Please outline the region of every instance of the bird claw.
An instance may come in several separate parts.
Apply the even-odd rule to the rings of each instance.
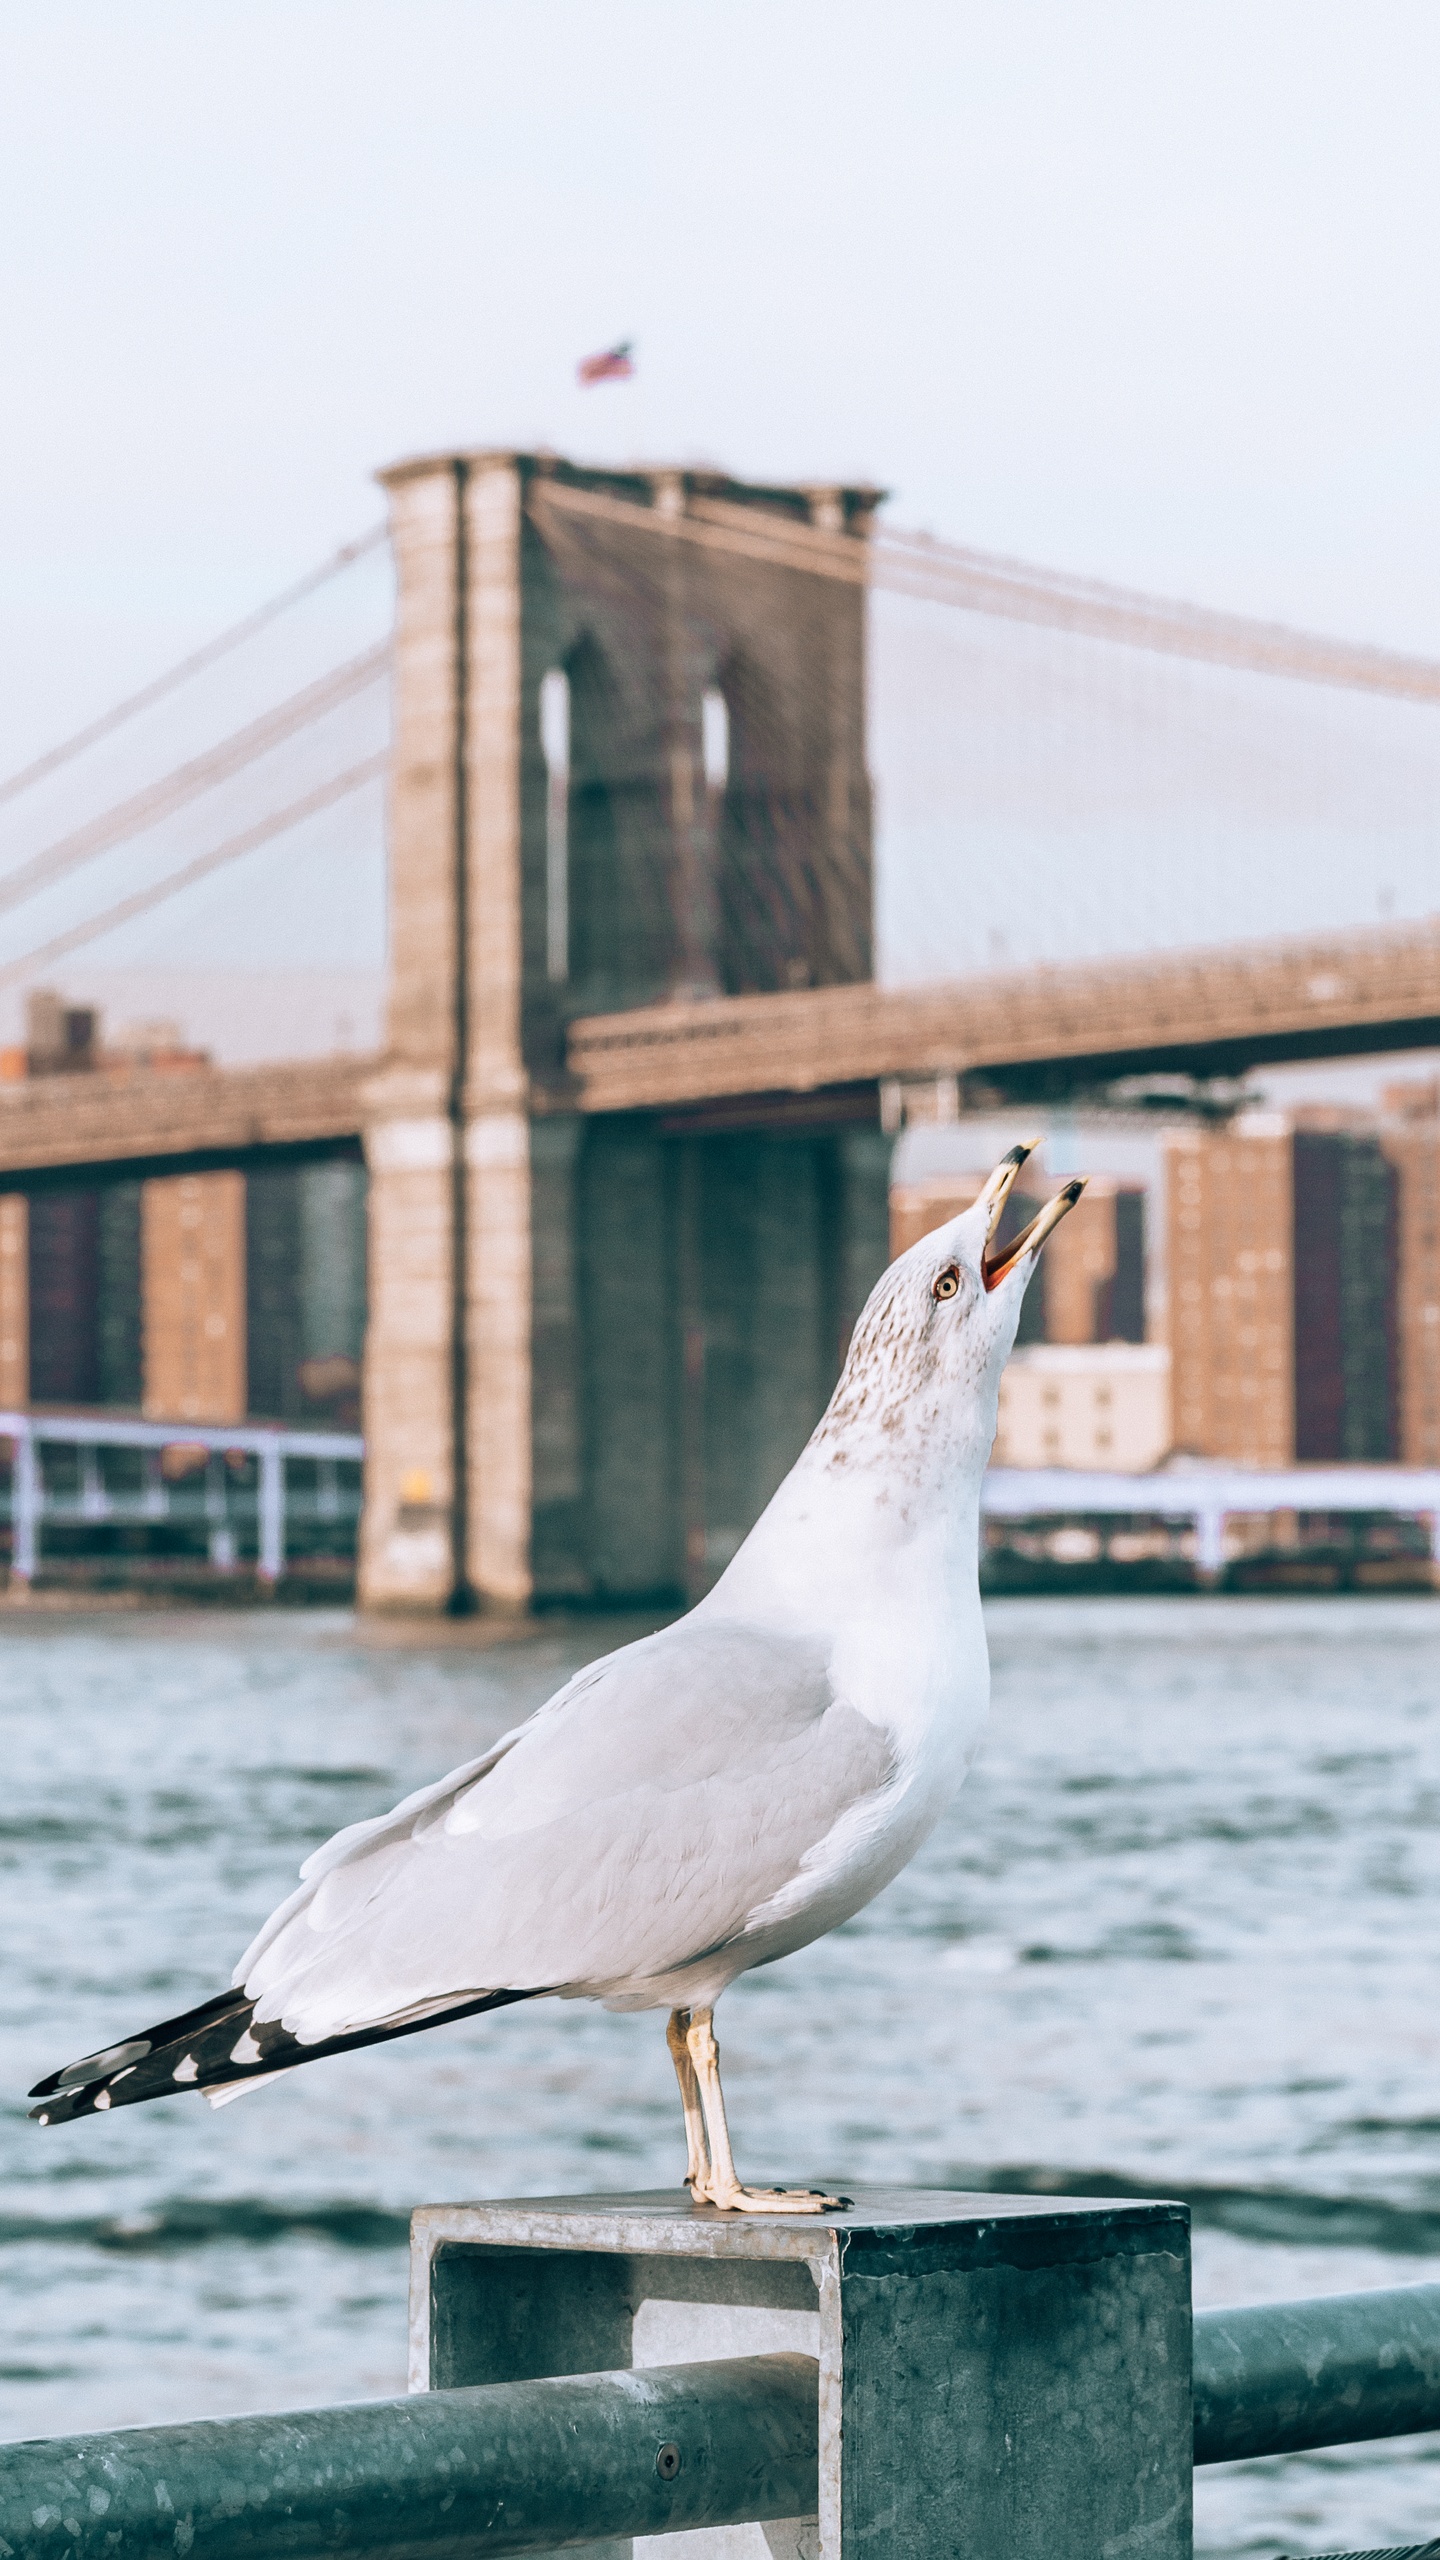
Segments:
[[[721,2211],[761,2214],[815,2214],[847,2208],[849,2199],[813,2190],[747,2187],[738,2184],[716,2190],[696,2182],[691,2190],[695,2201],[709,2204]]]

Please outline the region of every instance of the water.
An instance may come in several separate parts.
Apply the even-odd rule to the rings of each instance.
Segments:
[[[1185,1600],[995,1603],[995,1713],[978,1768],[946,1824],[888,1895],[837,1936],[733,1990],[720,2019],[741,2169],[755,2178],[845,2182],[1126,2184],[1194,2199],[1197,2301],[1211,2303],[1440,2278],[1440,2041],[1434,1948],[1440,1904],[1440,1602]],[[364,1644],[343,1618],[26,1620],[0,1619],[0,1865],[6,1993],[0,2048],[0,2435],[58,2432],[384,2394],[404,2388],[405,2215],[416,2200],[674,2183],[684,2155],[660,2021],[542,2003],[311,2068],[216,2115],[191,2096],[46,2132],[27,2124],[21,2091],[42,2071],[211,1992],[314,1841],[476,1751],[617,1630],[569,1625],[498,1649],[407,1652]],[[1440,2439],[1200,2473],[1197,2548],[1215,2555],[1399,2544],[1440,2530]]]

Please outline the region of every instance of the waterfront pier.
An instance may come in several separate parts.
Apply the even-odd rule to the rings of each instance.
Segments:
[[[1120,2550],[1191,2560],[1193,2468],[1440,2428],[1440,2285],[1191,2314],[1188,2211],[1165,2201],[900,2191],[863,2195],[818,2219],[728,2217],[657,2193],[430,2207],[413,2217],[409,2399],[19,2444],[0,2450],[0,2535],[17,2560],[63,2548],[77,2559],[311,2560],[333,2549],[436,2557],[587,2549],[607,2560],[637,2560],[682,2532],[693,2560],[947,2560],[971,2551],[995,2560],[1100,2560]]]

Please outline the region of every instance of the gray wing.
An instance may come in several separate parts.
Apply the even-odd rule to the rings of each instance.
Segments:
[[[893,1761],[887,1736],[833,1693],[824,1646],[718,1622],[688,1620],[592,1665],[493,1750],[378,1820],[341,1834],[307,1863],[307,1881],[265,1928],[236,1971],[262,2020],[279,2018],[306,2043],[443,2007],[466,1995],[499,1989],[601,1989],[620,1980],[661,1975],[740,1936],[751,1913],[791,1882],[840,1817],[888,1783]]]

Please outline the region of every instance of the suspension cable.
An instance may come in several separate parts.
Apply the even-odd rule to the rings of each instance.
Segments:
[[[32,857],[0,882],[0,914],[25,901],[90,860],[158,822],[379,680],[388,670],[390,647],[384,642],[327,674],[218,744]]]
[[[351,565],[376,549],[386,539],[387,527],[381,523],[343,547],[317,568],[67,739],[0,784],[0,806],[19,795],[258,633],[284,612],[299,603]]]
[[[87,918],[19,958],[0,966],[0,987],[9,984],[141,914],[148,912],[225,864],[253,850],[348,797],[385,773],[390,758],[384,752],[364,760],[277,812],[199,856],[165,878],[127,896],[99,914]]]

